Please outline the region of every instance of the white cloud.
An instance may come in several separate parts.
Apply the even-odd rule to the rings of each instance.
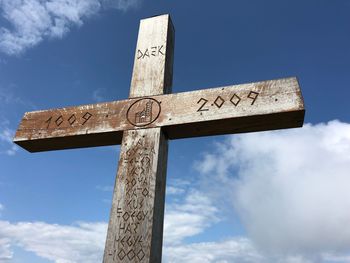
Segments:
[[[69,226],[43,223],[44,222],[36,222],[32,223],[26,222],[21,222],[13,224],[6,221],[0,221],[0,261],[6,259],[10,260],[13,257],[12,246],[18,246],[28,251],[34,252],[38,256],[51,260],[57,263],[70,263],[81,262],[92,263],[101,262],[105,238],[107,227],[107,223],[80,223],[76,225]]]
[[[12,142],[15,132],[12,130],[8,128],[1,125],[1,122],[0,125],[0,154],[5,154],[11,156],[15,155],[18,150],[18,147]]]
[[[141,1],[139,0],[103,0],[101,1],[104,7],[109,8],[113,8],[125,11],[131,8],[139,6]]]
[[[28,222],[10,223],[6,221],[0,221],[0,262],[11,262],[15,257],[13,250],[14,246],[18,247],[31,252],[42,258],[50,260],[57,263],[74,263],[83,262],[90,263],[101,262],[107,228],[107,223],[79,223],[75,225],[65,225],[49,224],[42,222],[36,222],[32,223]],[[172,244],[164,247],[163,260],[166,263],[175,263],[179,262],[186,263],[229,263],[233,262],[248,263],[268,263],[272,262],[281,263],[303,263],[322,262],[320,261],[313,261],[300,256],[295,256],[268,258],[264,257],[256,248],[250,239],[245,238],[232,238],[227,240],[216,242],[204,242],[188,244]],[[346,257],[341,258],[330,255],[324,256],[331,262],[348,262]]]
[[[0,221],[0,262],[5,262],[10,261],[13,257],[12,246],[18,246],[34,253],[38,256],[59,263],[70,263],[85,262],[90,263],[101,262],[107,226],[105,223],[81,223],[74,226],[70,226],[51,224],[40,222],[28,223],[30,222],[22,222],[14,224],[4,221]],[[259,257],[249,241],[245,239],[233,240],[216,243],[202,243],[187,245],[167,246],[164,250],[164,254],[165,262],[198,262],[201,257],[206,262],[233,262],[229,259],[248,258],[252,258]],[[260,262],[247,260],[242,262]],[[223,259],[228,259],[228,261],[223,261]]]
[[[14,90],[16,89],[16,85],[12,84],[6,88],[0,87],[0,113],[5,112],[8,108],[9,105],[14,104],[25,106],[26,108],[30,108],[34,110],[38,108],[31,102],[23,99],[15,95],[13,91]],[[2,120],[0,117],[0,124],[4,124],[4,123],[9,121],[5,120]]]
[[[172,181],[167,182],[166,191],[166,195],[168,196],[172,196],[181,195],[185,194],[187,190],[188,190],[191,183],[190,181],[177,178],[175,179],[170,180]]]
[[[333,121],[327,124],[307,125],[299,129],[232,136],[223,143],[215,145],[219,150],[213,154],[207,154],[196,166],[207,179],[203,180],[209,185],[206,189],[214,189],[210,196],[220,199],[226,196],[236,210],[250,237],[266,254],[275,255],[295,255],[295,261],[299,257],[312,259],[312,262],[324,262],[327,252],[334,257],[346,257],[350,252],[350,229],[348,225],[350,221],[350,124]]]
[[[166,194],[169,195],[177,195],[182,194],[186,191],[183,189],[178,187],[172,186],[168,186],[166,189]]]
[[[5,154],[11,156],[15,155],[19,148],[12,142],[15,132],[11,127],[10,122],[7,116],[10,111],[9,108],[19,106],[19,105],[34,109],[37,107],[28,101],[26,101],[17,96],[16,97],[12,91],[12,89],[16,87],[14,85],[10,85],[7,89],[0,87],[0,154]]]
[[[140,0],[50,0],[0,0],[0,8],[2,11],[2,16],[10,23],[10,28],[0,27],[0,50],[10,55],[17,55],[36,45],[47,38],[62,38],[68,32],[72,26],[81,26],[84,20],[99,12],[102,6],[106,6],[113,7],[120,10],[126,10],[134,6],[137,6]]]
[[[220,221],[221,214],[212,201],[206,194],[195,189],[189,180],[173,179],[168,182],[166,190],[167,197],[168,200],[165,207],[164,232],[164,244],[168,246],[177,245],[186,240],[186,238],[202,233],[211,226]]]
[[[13,253],[10,248],[10,242],[11,242],[8,238],[0,237],[0,262],[10,262],[13,256]]]
[[[105,100],[103,96],[103,92],[104,93],[107,91],[103,88],[99,88],[95,90],[94,89],[93,95],[93,99],[97,102],[101,102]]]
[[[57,263],[74,263],[83,262],[90,263],[101,262],[107,228],[107,223],[79,223],[75,225],[65,225],[49,224],[42,222],[36,222],[32,223],[28,222],[10,223],[6,221],[0,221],[0,262],[11,262],[15,257],[13,250],[14,246],[16,246],[33,253],[42,258],[50,260]],[[233,238],[224,241],[187,244],[173,244],[164,246],[163,261],[167,263],[194,263],[198,262],[203,263],[226,263],[235,262],[266,263],[270,262],[289,263],[310,263],[311,261],[298,257],[291,257],[280,259],[267,259],[261,255],[250,240],[246,238]]]
[[[176,201],[166,205],[166,209],[164,225],[164,244],[177,244],[183,241],[187,237],[193,236],[203,232],[206,228],[219,221],[218,210],[211,202],[211,200],[202,193],[192,189],[185,195],[184,200]]]
[[[2,258],[7,258],[11,259],[13,254],[13,246],[18,246],[43,258],[51,260],[58,263],[93,262],[100,262],[102,256],[107,228],[107,223],[79,223],[71,226],[63,225],[49,224],[42,222],[36,222],[32,223],[28,222],[11,223],[6,221],[0,221],[0,263]],[[203,232],[208,227],[217,221],[217,211],[209,199],[199,192],[191,189],[186,192],[182,200],[177,200],[168,205],[165,219],[164,242],[167,246],[166,250],[171,252],[175,245],[178,252],[181,246],[181,242],[186,238]]]
[[[4,142],[11,143],[12,141],[13,135],[13,131],[7,128],[4,129],[4,130],[0,132],[0,140]]]
[[[255,263],[262,262],[263,258],[256,250],[253,245],[248,239],[242,238],[234,239],[220,242],[216,242],[198,243],[186,245],[167,247],[165,247],[164,252],[164,257],[165,262],[170,263],[175,263],[179,262],[184,263],[209,263],[213,262],[220,263],[226,263],[237,262],[244,263],[253,262]]]

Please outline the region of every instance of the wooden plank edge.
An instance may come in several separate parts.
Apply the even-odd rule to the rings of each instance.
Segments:
[[[165,133],[170,140],[187,138],[222,135],[264,131],[271,130],[276,130],[290,128],[298,128],[303,126],[305,116],[305,112],[304,108],[299,110],[275,113],[271,114],[257,115],[246,117],[233,118],[224,120],[219,120],[202,122],[172,126],[164,126],[163,128]]]
[[[86,134],[69,136],[59,137],[55,137],[39,139],[32,140],[24,139],[20,139],[14,138],[13,142],[26,150],[30,152],[37,152],[57,150],[61,150],[77,148],[95,147],[102,146],[117,145],[121,143],[122,139],[123,131],[114,131],[112,132],[108,132],[96,134]]]

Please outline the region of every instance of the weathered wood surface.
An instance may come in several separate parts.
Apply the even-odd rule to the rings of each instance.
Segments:
[[[104,257],[104,263],[121,262],[147,262],[151,263],[161,262],[164,208],[164,201],[166,177],[167,147],[167,141],[159,127],[151,129],[147,129],[124,132],[113,199]]]
[[[133,71],[129,98],[163,94],[166,93],[171,93],[174,49],[174,44],[175,38],[173,25],[168,14],[141,20],[139,30],[136,50],[135,54]]]
[[[125,262],[161,263],[164,212],[166,171],[168,144],[167,140],[160,127],[148,129],[124,131],[117,175],[114,192],[103,262],[106,263]],[[130,92],[130,97],[148,96],[171,91],[173,46],[174,34],[173,27],[169,16],[165,15],[143,20],[140,25]],[[156,109],[152,101],[135,107],[128,110],[132,112],[135,122],[135,114],[140,122],[150,122]],[[154,56],[150,52],[148,58],[145,54],[148,50],[152,51],[152,46],[162,47],[162,53]]]
[[[296,78],[281,79],[187,92],[154,96],[147,96],[142,90],[142,95],[147,97],[110,102],[51,110],[30,112],[25,114],[17,132],[14,141],[25,149],[33,152],[38,151],[120,144],[122,139],[122,132],[126,130],[159,127],[163,128],[169,139],[246,132],[296,127],[302,126],[304,118],[304,104],[298,83]],[[152,115],[149,119],[137,120],[135,115],[147,107],[147,103],[152,102]],[[159,85],[152,78],[150,82]],[[167,71],[172,71],[168,65]],[[140,80],[144,86],[145,80]],[[131,94],[136,95],[133,90]]]

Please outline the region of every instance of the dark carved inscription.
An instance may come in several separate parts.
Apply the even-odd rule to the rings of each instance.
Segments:
[[[58,128],[63,122],[63,118],[61,114],[55,121],[55,122]]]
[[[152,98],[144,98],[136,101],[131,104],[127,111],[127,119],[132,125],[140,127],[146,126],[152,123],[158,118],[161,111],[161,109],[160,102]]]
[[[88,112],[87,112],[83,115],[82,119],[84,119],[84,123],[83,121],[82,125],[86,125],[85,124],[92,116],[92,114]]]
[[[214,104],[219,108],[221,108],[225,101],[222,97],[219,96],[215,99]]]
[[[239,102],[240,104],[241,99],[236,93],[231,97],[230,101],[234,106],[238,106]]]
[[[204,107],[208,101],[207,99],[201,98],[197,103],[197,104],[201,103],[201,104],[198,110],[197,110],[198,112],[202,111],[206,111],[210,110],[208,108],[204,108]]]
[[[248,98],[252,99],[252,101],[251,105],[253,105],[255,102],[259,94],[259,93],[252,91],[248,94]]]
[[[137,59],[143,59],[147,58],[161,56],[159,55],[165,56],[164,46],[162,45],[160,46],[153,46],[149,48],[147,48],[143,50],[138,49],[137,52]]]
[[[207,104],[209,101],[208,99],[204,98],[200,98],[197,104],[200,104],[199,109],[198,107],[197,112],[205,111],[209,111],[210,103],[208,107]],[[217,96],[215,100],[212,102],[211,106],[215,106],[214,105],[219,109],[222,108],[222,107],[226,101],[223,97],[219,96]],[[236,108],[242,100],[242,98],[235,93],[235,94],[228,98],[227,100],[229,100]],[[254,104],[257,99],[259,95],[259,93],[258,92],[250,91],[246,98],[252,100],[251,105],[255,105]]]
[[[71,115],[68,119],[69,124],[72,125],[73,125],[76,120],[75,114]]]
[[[149,241],[145,235],[144,230],[150,227],[151,220],[153,211],[151,206],[146,206],[146,203],[150,203],[148,198],[154,198],[150,196],[150,190],[153,160],[155,152],[153,144],[151,145],[147,140],[139,139],[122,155],[123,166],[125,167],[124,173],[120,174],[122,183],[125,187],[125,192],[124,199],[117,201],[117,207],[118,229],[114,238],[113,248],[109,253],[114,262],[143,262],[142,260],[146,259],[146,255],[145,251],[149,251]]]
[[[73,114],[66,118],[62,115],[57,116],[54,117],[52,116],[45,121],[46,129],[53,128],[57,128],[61,126],[64,122],[66,122],[71,126],[76,123],[80,123],[81,125],[85,125],[86,122],[94,115],[90,114],[92,113],[86,112],[79,118],[80,120],[78,121],[76,114]],[[51,125],[52,120],[54,120],[53,125]]]
[[[46,128],[48,129],[52,119],[52,117],[49,118],[49,119],[44,122],[47,123],[47,127]]]

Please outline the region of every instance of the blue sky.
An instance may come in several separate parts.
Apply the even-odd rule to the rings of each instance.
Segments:
[[[350,173],[350,117],[349,113],[350,53],[350,0],[287,1],[267,0],[212,1],[78,0],[0,0],[0,262],[48,263],[101,262],[119,153],[119,146],[48,152],[31,154],[13,145],[12,138],[23,113],[28,111],[124,99],[128,96],[138,29],[139,19],[170,12],[176,31],[173,92],[178,92],[294,76],[298,77],[306,104],[306,125],[300,129],[171,141],[169,150],[163,262],[281,262],[294,263],[325,262],[350,262]]]

